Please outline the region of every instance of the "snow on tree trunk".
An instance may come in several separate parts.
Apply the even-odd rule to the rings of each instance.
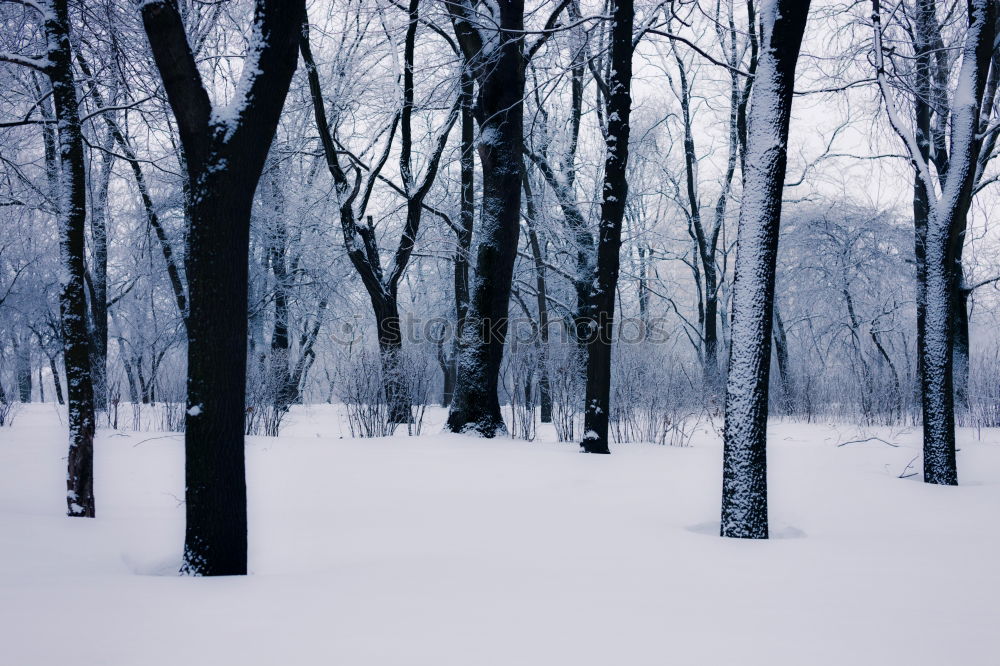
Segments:
[[[48,43],[48,74],[51,81],[57,128],[59,172],[58,184],[60,261],[61,269],[60,313],[67,388],[69,443],[67,478],[67,506],[69,516],[95,517],[93,478],[93,443],[95,427],[94,405],[85,285],[86,175],[82,134],[76,87],[72,69],[67,0],[54,0],[44,22]]]
[[[304,1],[257,0],[253,36],[233,102],[228,107],[214,108],[202,83],[175,4],[166,0],[152,0],[142,6],[144,26],[175,117],[184,150],[189,192],[187,277],[189,285],[187,410],[185,440],[186,468],[186,534],[183,571],[195,575],[243,575],[247,568],[247,540],[244,432],[246,376],[249,229],[252,202],[296,65],[299,37],[304,15]]]
[[[743,180],[743,197],[738,230],[733,294],[730,360],[726,391],[721,536],[743,538],[768,538],[766,436],[775,270],[782,194],[787,161],[787,143],[795,70],[810,2],[797,0],[770,0],[761,7],[761,46],[748,121],[747,156]]]
[[[610,405],[611,363],[615,300],[619,271],[622,225],[628,194],[627,166],[630,129],[632,62],[632,31],[634,12],[632,0],[613,0],[612,15],[609,91],[606,103],[607,130],[602,209],[599,231],[596,269],[589,296],[586,393],[584,415],[584,431],[581,446],[585,453],[609,454],[608,429]]]
[[[480,133],[478,150],[483,173],[480,241],[476,251],[475,277],[471,280],[469,309],[459,344],[456,388],[447,423],[451,432],[473,432],[488,438],[507,431],[500,410],[497,388],[507,330],[508,304],[518,243],[522,177],[524,64],[523,41],[523,1],[507,0],[499,3],[499,25],[490,22],[473,10],[469,2],[454,2],[449,5],[467,63],[472,69],[479,88],[478,104]]]
[[[950,104],[932,109],[924,100],[948,93],[931,75],[932,54],[939,49],[940,34],[934,2],[922,0],[916,6],[912,35],[916,65],[912,83],[915,94],[915,132],[906,127],[892,97],[884,54],[880,0],[872,0],[875,62],[877,79],[890,123],[905,146],[915,170],[914,218],[917,267],[918,362],[921,378],[924,482],[947,485],[957,485],[953,384],[956,298],[960,284],[960,259],[967,218],[977,178],[984,135],[980,135],[983,103],[996,32],[997,6],[996,0],[971,0],[968,4],[968,26],[962,48],[962,62]],[[944,139],[930,151],[933,134],[930,125],[931,112],[946,116],[950,130],[950,145],[944,147]],[[937,171],[936,183],[931,166]]]

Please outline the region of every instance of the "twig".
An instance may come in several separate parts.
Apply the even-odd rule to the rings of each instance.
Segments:
[[[895,448],[897,448],[901,445],[894,443],[890,442],[879,437],[868,437],[868,438],[853,440],[844,442],[837,445],[838,447],[842,447],[850,444],[857,443],[862,443],[872,441],[878,441]]]

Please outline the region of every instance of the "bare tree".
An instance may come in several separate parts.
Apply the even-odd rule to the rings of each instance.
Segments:
[[[59,247],[61,272],[59,297],[63,353],[66,372],[69,434],[67,481],[67,503],[69,516],[95,517],[93,480],[94,398],[92,379],[85,280],[85,231],[87,212],[86,171],[84,156],[84,145],[76,83],[73,71],[69,12],[66,0],[51,0],[46,6],[33,3],[24,4],[40,12],[47,43],[47,52],[44,60],[0,53],[0,60],[26,66],[48,75],[57,130],[44,132],[49,183],[57,204]]]
[[[770,0],[760,8],[761,46],[748,118],[746,163],[743,175],[743,198],[738,232],[733,295],[732,334],[725,412],[721,536],[759,539],[768,537],[766,459],[766,437],[775,273],[782,194],[787,163],[787,145],[795,71],[809,7],[808,0]]]
[[[631,0],[613,0],[610,42],[610,75],[606,82],[606,153],[596,267],[589,296],[586,395],[584,413],[584,431],[581,446],[586,453],[610,453],[608,443],[608,421],[610,409],[611,363],[615,300],[619,274],[622,225],[628,194],[627,168],[630,127],[634,8]]]
[[[953,383],[956,297],[961,251],[985,135],[981,120],[996,30],[997,3],[993,0],[971,0],[968,4],[968,28],[962,48],[962,65],[957,77],[956,90],[948,111],[938,113],[938,126],[932,127],[930,64],[935,52],[941,50],[937,38],[935,2],[919,0],[916,9],[914,37],[916,64],[914,71],[915,102],[913,130],[908,126],[894,99],[886,62],[880,0],[872,0],[873,47],[877,81],[891,126],[903,144],[914,169],[914,216],[917,269],[917,333],[923,416],[924,482],[949,485],[957,484]],[[946,134],[945,124],[950,126],[950,146]]]
[[[488,5],[469,0],[446,0],[466,63],[478,87],[477,110],[480,132],[478,149],[483,175],[483,187],[479,243],[476,256],[475,278],[471,282],[469,308],[459,348],[456,389],[448,419],[448,428],[454,432],[475,432],[488,438],[506,430],[500,410],[497,390],[507,326],[508,303],[518,242],[522,176],[524,67],[523,0],[502,0]]]

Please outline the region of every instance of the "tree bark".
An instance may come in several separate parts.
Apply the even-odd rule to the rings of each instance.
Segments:
[[[90,305],[92,373],[95,399],[95,409],[102,411],[107,409],[107,369],[108,321],[107,276],[108,244],[107,218],[108,194],[112,172],[113,159],[110,151],[113,145],[113,139],[109,132],[102,147],[101,156],[101,168],[97,176],[97,183],[94,189],[94,200],[91,206],[91,218],[92,258],[89,276],[91,291]]]
[[[56,119],[60,177],[59,188],[60,214],[59,231],[60,261],[63,273],[60,297],[61,326],[67,385],[69,440],[67,480],[67,506],[69,516],[95,517],[93,478],[94,401],[88,332],[85,278],[86,175],[82,132],[75,79],[72,71],[69,14],[66,0],[54,0],[44,22],[48,43],[49,74]]]
[[[186,534],[183,571],[195,575],[243,575],[247,569],[246,489],[244,439],[249,232],[252,201],[297,62],[298,41],[304,16],[304,1],[257,0],[253,21],[258,42],[250,46],[239,94],[230,108],[214,110],[201,80],[176,4],[167,0],[155,0],[142,5],[143,23],[181,135],[190,192],[187,273],[189,286],[187,410],[185,440],[186,464]]]
[[[720,533],[725,537],[768,538],[766,459],[766,437],[775,270],[783,186],[787,162],[787,144],[795,71],[810,2],[799,0],[776,0],[761,11],[761,48],[748,118],[746,169],[743,174],[743,199],[739,224],[733,293],[732,334],[725,411],[722,507]]]
[[[949,155],[943,147],[932,153],[941,180],[940,197],[936,197],[928,166],[926,145],[944,132],[932,129],[928,138],[925,121],[918,101],[916,141],[919,153],[911,156],[917,168],[916,186],[923,189],[920,204],[926,203],[926,230],[922,242],[923,255],[922,288],[918,284],[918,352],[920,359],[924,445],[924,480],[928,483],[954,485],[958,483],[955,451],[954,388],[955,295],[960,286],[957,275],[967,216],[971,204],[983,140],[978,134],[996,28],[997,8],[995,0],[971,0],[968,5],[968,29],[962,49],[962,64],[950,113],[951,144]],[[929,64],[931,51],[938,52],[933,26],[936,21],[934,4],[926,0],[918,5],[915,37],[917,56],[917,88],[930,87]],[[873,0],[874,16],[879,17],[879,0]]]
[[[590,333],[587,345],[587,375],[582,450],[587,453],[610,454],[608,438],[614,311],[619,269],[622,226],[628,195],[627,165],[630,133],[632,58],[632,39],[634,12],[632,0],[612,0],[612,14],[609,91],[606,101],[607,132],[606,137],[606,153],[597,254],[597,264],[590,294]]]
[[[53,355],[48,357],[56,397],[58,405],[64,405],[65,403],[63,392],[61,384],[61,380],[55,355]]]
[[[778,369],[782,390],[784,412],[791,415],[794,411],[795,405],[795,387],[791,373],[787,337],[784,322],[781,316],[777,300],[773,303],[774,333],[773,337]]]
[[[954,332],[953,349],[953,357],[955,400],[959,410],[965,411],[969,409],[970,338],[968,301],[970,293],[963,285],[960,274],[955,276],[955,290],[952,298],[954,306],[952,328]]]
[[[471,432],[488,438],[506,432],[499,405],[498,386],[507,328],[508,304],[518,243],[522,172],[524,64],[523,37],[523,0],[503,0],[499,1],[499,24],[488,23],[466,0],[457,0],[448,4],[465,59],[477,82],[480,136],[478,149],[483,175],[483,188],[479,244],[476,255],[476,278],[471,285],[470,306],[460,345],[456,389],[447,424],[451,432]]]
[[[18,393],[18,398],[21,403],[30,403],[32,400],[32,374],[30,346],[27,338],[19,342],[17,334],[11,337],[15,361],[15,368],[16,382]]]
[[[268,255],[269,263],[274,279],[274,318],[271,339],[269,382],[275,407],[280,410],[287,410],[294,399],[294,389],[290,384],[290,360],[291,340],[289,334],[289,311],[287,290],[288,274],[286,266],[286,255],[288,248],[287,229],[282,195],[278,181],[277,166],[274,166],[270,178],[270,193],[273,226],[268,246]]]

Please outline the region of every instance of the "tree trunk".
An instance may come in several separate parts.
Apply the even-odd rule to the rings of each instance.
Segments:
[[[953,362],[954,397],[957,409],[964,412],[969,409],[969,366],[970,338],[968,301],[970,294],[965,285],[962,255],[965,235],[967,228],[967,214],[961,216],[956,235],[960,238],[954,249],[956,253],[953,267],[954,273],[952,280],[953,289],[952,300],[953,307],[951,327],[953,334],[953,346],[952,350]]]
[[[768,409],[768,388],[772,334],[775,265],[778,243],[782,194],[787,161],[787,143],[795,70],[809,6],[808,0],[776,0],[761,13],[761,56],[758,60],[747,132],[747,168],[743,174],[743,198],[738,231],[732,311],[732,333],[725,413],[722,508],[720,532],[723,537],[768,538],[766,459],[766,436]]]
[[[703,374],[704,385],[709,396],[715,397],[719,384],[718,341],[718,290],[717,275],[713,250],[710,256],[703,260],[703,272],[705,284],[703,335],[704,341]]]
[[[522,172],[524,64],[523,41],[523,0],[508,0],[499,4],[499,25],[495,27],[472,28],[476,33],[463,32],[461,40],[467,63],[471,64],[479,87],[480,133],[479,152],[483,176],[483,188],[479,242],[476,259],[476,278],[472,284],[469,312],[460,343],[456,389],[447,424],[451,432],[473,432],[487,438],[506,432],[499,405],[498,386],[507,328],[508,304],[518,243]],[[495,49],[487,58],[482,44],[476,41],[480,29],[496,36]],[[449,10],[455,14],[460,3],[450,3]],[[463,17],[455,20],[456,30],[461,30]]]
[[[583,452],[605,454],[610,453],[608,438],[614,311],[619,269],[622,225],[628,194],[627,166],[630,129],[632,60],[632,33],[634,12],[632,0],[611,0],[612,16],[610,62],[611,74],[608,80],[606,154],[596,269],[589,297],[591,334],[587,344],[587,376],[584,415],[584,433],[581,445]]]
[[[475,81],[469,67],[464,65],[461,75],[461,88],[460,199],[459,227],[456,231],[456,248],[453,257],[453,280],[456,323],[450,358],[446,360],[443,406],[450,407],[453,401],[457,379],[457,362],[460,344],[469,308],[469,264],[475,217],[474,207],[475,203],[474,88]]]
[[[229,109],[214,110],[202,82],[176,6],[164,0],[154,0],[142,6],[143,22],[181,135],[190,192],[187,273],[189,290],[187,408],[185,442],[186,464],[186,534],[183,571],[195,575],[241,575],[247,572],[247,538],[244,436],[246,373],[249,230],[252,203],[297,61],[298,42],[304,17],[304,1],[257,0],[253,21],[258,43],[250,45],[240,95]]]
[[[19,400],[22,403],[30,403],[32,400],[32,375],[30,346],[27,339],[18,342],[18,335],[12,336],[12,343],[15,359],[15,371]]]
[[[112,171],[113,158],[110,152],[113,146],[113,137],[108,132],[101,154],[101,168],[97,176],[98,181],[94,189],[94,200],[91,206],[91,216],[92,258],[89,275],[91,288],[90,308],[92,372],[96,410],[105,411],[107,407],[107,359],[108,337],[107,278],[108,241],[107,220],[108,193]]]
[[[952,298],[954,306],[952,328],[954,337],[953,342],[953,363],[955,398],[957,409],[967,411],[969,407],[970,336],[968,303],[969,291],[961,284],[960,276],[956,274],[955,283],[955,290]]]
[[[982,140],[978,135],[990,61],[993,54],[998,5],[992,0],[972,0],[968,5],[968,28],[962,50],[962,64],[950,113],[951,148],[946,172],[940,185],[940,197],[927,208],[924,253],[923,325],[919,343],[922,396],[924,479],[927,483],[954,485],[958,484],[955,445],[953,366],[955,298],[960,285],[958,273],[968,211],[971,204]],[[934,19],[935,4],[926,1],[918,7],[916,37],[918,49],[917,89],[928,86],[926,69],[920,74],[920,65],[927,62],[934,47],[933,33],[928,27]],[[926,160],[916,179],[926,192],[923,196],[930,203],[935,189]],[[928,139],[918,105],[917,143]],[[927,151],[921,146],[921,155],[913,155],[915,165]],[[878,17],[878,1],[874,0],[874,15]]]
[[[290,385],[290,355],[291,343],[289,333],[289,311],[287,293],[288,274],[286,269],[287,229],[284,217],[284,209],[276,165],[271,175],[270,190],[273,228],[268,249],[269,262],[274,279],[274,319],[271,339],[269,384],[271,388],[274,407],[280,410],[287,410],[294,399],[294,389]]]
[[[85,279],[86,171],[76,86],[72,69],[67,0],[52,0],[52,13],[46,16],[45,27],[49,43],[49,74],[58,129],[60,180],[59,186],[60,216],[59,230],[60,260],[63,273],[60,297],[60,304],[63,351],[67,379],[69,446],[67,480],[67,506],[69,516],[93,517],[95,513],[93,478],[94,401],[87,322]]]
[[[377,301],[373,298],[372,303],[375,310],[381,366],[383,375],[383,383],[390,422],[396,424],[407,423],[412,420],[411,408],[403,349],[403,340],[397,300],[394,294]]]
[[[790,367],[787,337],[783,320],[780,314],[777,298],[773,304],[774,328],[774,333],[773,337],[777,363],[782,390],[783,401],[783,411],[787,414],[794,413],[795,403],[795,389]]]
[[[57,402],[60,406],[65,404],[65,402],[61,383],[61,379],[56,359],[56,354],[49,357],[50,369],[54,386]]]
[[[324,297],[318,304],[315,319],[311,325],[305,329],[299,339],[299,356],[290,375],[288,389],[294,403],[299,404],[303,403],[303,391],[311,368],[315,359],[314,348],[322,326],[323,316],[328,306],[328,300]]]

